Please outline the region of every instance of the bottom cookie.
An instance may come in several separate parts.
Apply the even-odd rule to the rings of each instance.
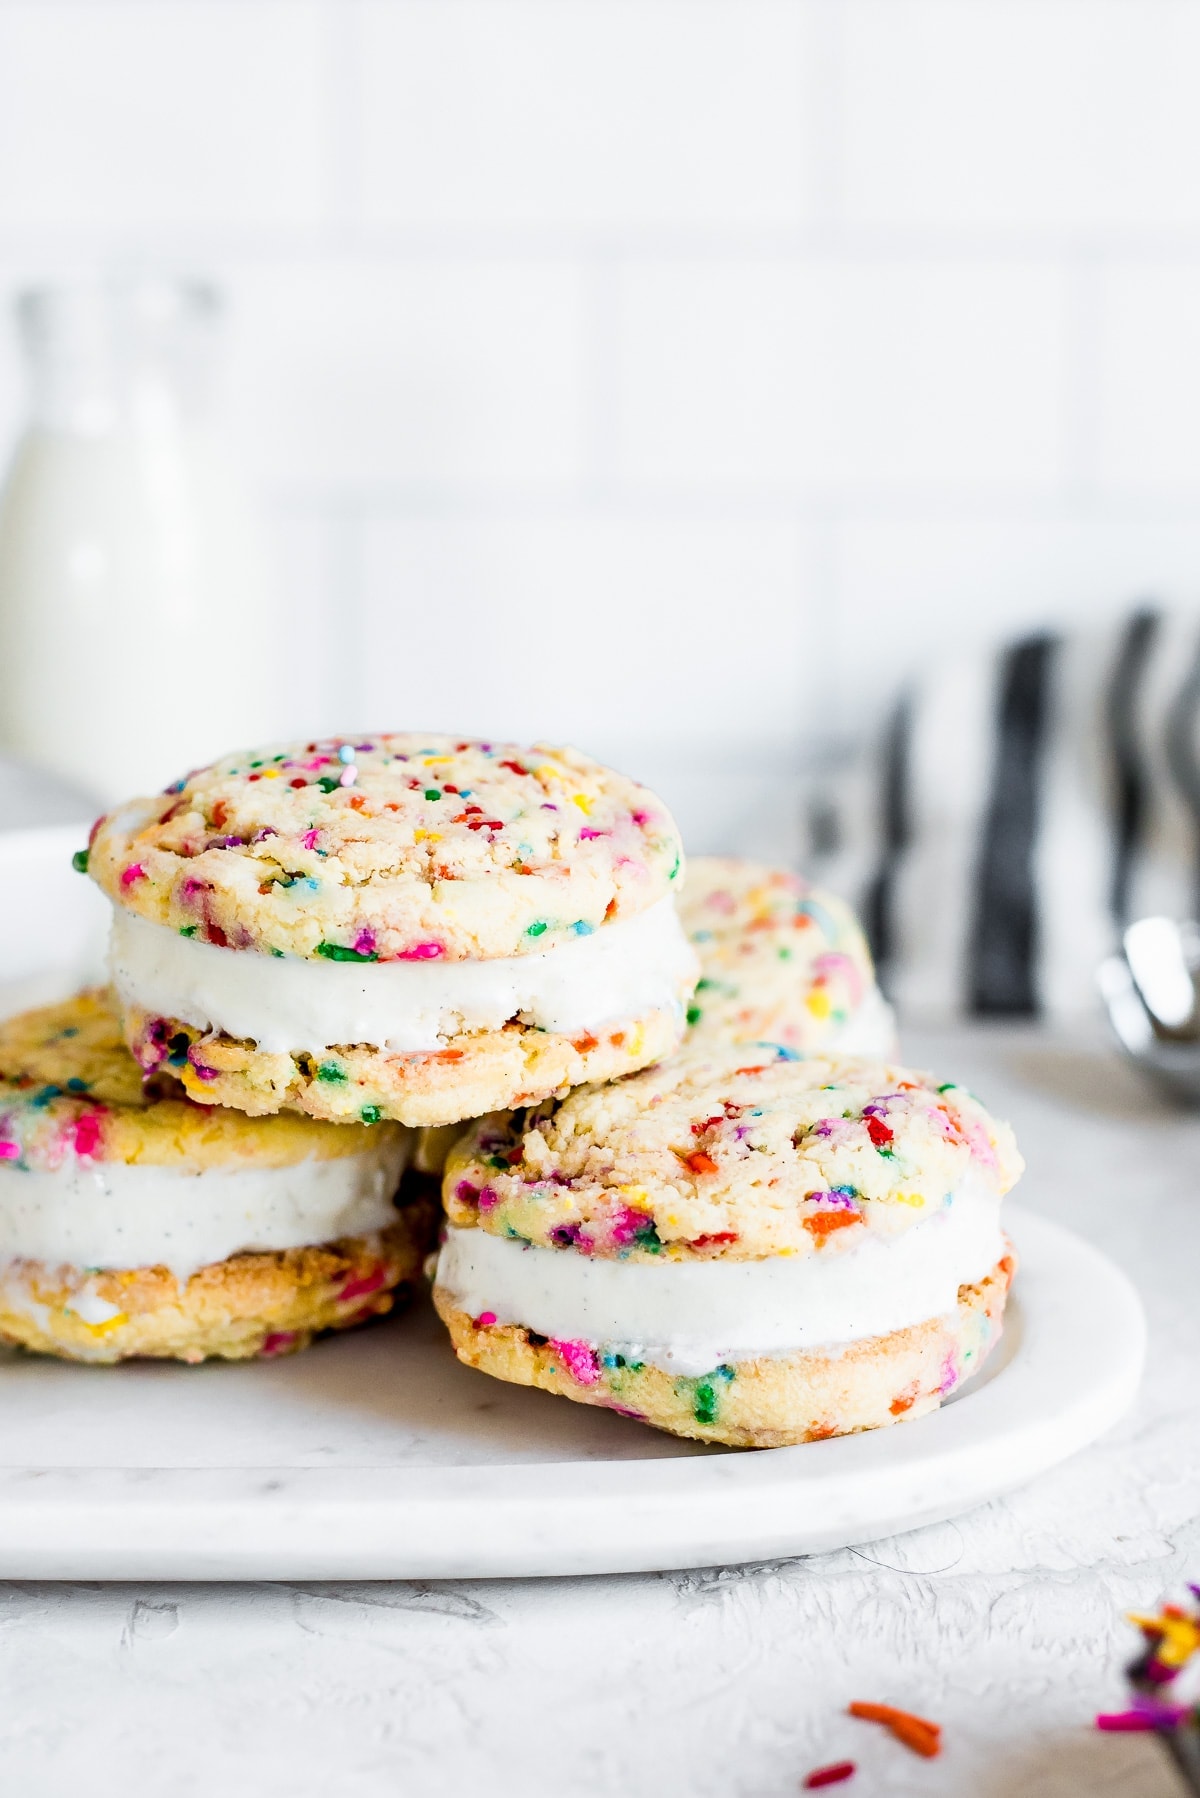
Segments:
[[[14,1259],[0,1270],[0,1342],[89,1363],[112,1363],[132,1357],[167,1358],[196,1364],[209,1358],[238,1359],[287,1354],[303,1349],[321,1332],[349,1328],[386,1313],[414,1289],[434,1228],[435,1208],[423,1198],[405,1207],[386,1229],[320,1245],[268,1252],[243,1252],[200,1269],[182,1284],[165,1267],[99,1271]]]
[[[319,1057],[305,1053],[271,1053],[219,1033],[208,1033],[181,1020],[153,1015],[127,1004],[123,1013],[128,1044],[145,1074],[176,1080],[191,1100],[259,1117],[293,1110],[330,1123],[376,1124],[383,1118],[419,1128],[441,1126],[542,1100],[588,1082],[605,1083],[667,1057],[678,1047],[683,1028],[683,1011],[656,1010],[597,1035],[585,1030],[570,1036],[512,1022],[499,1029],[461,1033],[441,1049],[406,1053],[384,1051],[367,1045],[348,1045]]]
[[[465,1363],[506,1382],[533,1386],[579,1402],[610,1409],[675,1435],[736,1447],[779,1447],[872,1429],[927,1414],[978,1368],[1001,1335],[1003,1311],[1016,1265],[1011,1250],[982,1282],[960,1288],[955,1311],[882,1336],[824,1349],[723,1364],[697,1377],[684,1377],[585,1342],[549,1340],[517,1326],[497,1324],[455,1308],[444,1291],[435,1286],[434,1302],[449,1330],[456,1354]]]

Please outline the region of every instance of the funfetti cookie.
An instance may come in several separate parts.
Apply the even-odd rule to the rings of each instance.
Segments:
[[[847,1054],[891,1055],[895,1050],[895,1020],[877,987],[867,941],[850,907],[835,895],[809,884],[796,873],[758,863],[724,858],[691,858],[679,912],[701,963],[701,977],[688,1013],[692,1039],[734,1042],[770,1040],[806,1052],[826,1050]]]
[[[604,1087],[584,1087],[557,1104],[482,1120],[450,1150],[443,1191],[449,1224],[438,1259],[434,1298],[461,1360],[491,1375],[633,1416],[675,1434],[737,1446],[776,1446],[883,1426],[927,1413],[979,1366],[998,1335],[1014,1262],[999,1219],[1001,1197],[1022,1171],[1011,1133],[962,1088],[876,1061],[806,1056],[772,1045],[695,1044],[664,1064]]]
[[[136,801],[102,820],[89,847],[89,870],[115,904],[110,964],[130,1043],[144,1070],[172,1069],[191,1095],[256,1114],[292,1107],[329,1120],[442,1125],[639,1069],[677,1047],[698,970],[676,914],[674,894],[684,869],[678,834],[668,812],[650,792],[570,749],[534,749],[410,733],[317,741],[224,758],[154,799]]]
[[[895,1050],[895,1019],[876,984],[868,945],[853,913],[844,901],[782,868],[729,858],[690,858],[678,911],[700,962],[701,976],[688,1009],[688,1042],[748,1042],[768,1040],[801,1050],[891,1056]],[[440,1172],[462,1126],[421,1131],[414,1159],[416,1167],[429,1174]]]
[[[318,1332],[348,1327],[384,1312],[416,1282],[433,1230],[436,1208],[425,1200],[398,1209],[394,1201],[412,1141],[400,1125],[340,1127],[289,1114],[259,1119],[148,1092],[103,993],[88,993],[0,1024],[0,1341],[93,1363],[142,1356],[198,1360],[282,1354],[305,1347]]]

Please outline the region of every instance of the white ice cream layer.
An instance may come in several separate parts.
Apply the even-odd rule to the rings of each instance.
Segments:
[[[861,1003],[839,1028],[829,1043],[831,1051],[841,1054],[890,1058],[896,1054],[897,1040],[895,1016],[891,1007],[884,999],[877,986],[872,984],[865,994]]]
[[[953,1311],[959,1287],[985,1277],[1005,1253],[996,1195],[972,1184],[953,1194],[937,1212],[895,1237],[870,1234],[846,1250],[830,1246],[805,1255],[754,1260],[620,1261],[528,1245],[475,1228],[450,1227],[438,1258],[436,1282],[457,1307],[474,1317],[491,1311],[500,1323],[519,1324],[551,1339],[577,1340],[685,1375],[705,1373],[724,1363],[843,1344],[884,1334]]]
[[[397,1219],[393,1199],[409,1154],[411,1136],[387,1134],[376,1150],[330,1159],[309,1159],[286,1167],[210,1168],[194,1173],[156,1166],[80,1160],[69,1155],[57,1170],[27,1170],[0,1164],[0,1266],[19,1258],[106,1271],[165,1265],[181,1283],[199,1269],[242,1251],[269,1251],[309,1246],[381,1230]]]
[[[252,1041],[269,1053],[322,1052],[341,1045],[366,1044],[399,1052],[434,1050],[464,1031],[498,1029],[514,1017],[543,1030],[571,1034],[633,1021],[651,1012],[679,1008],[681,986],[696,973],[695,957],[680,925],[671,896],[640,913],[544,951],[490,960],[353,963],[274,956],[199,943],[120,907],[115,911],[110,948],[112,979],[122,1000],[154,1013]]]

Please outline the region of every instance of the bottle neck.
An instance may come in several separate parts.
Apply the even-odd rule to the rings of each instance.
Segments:
[[[65,286],[33,290],[20,296],[17,313],[29,374],[31,422],[35,428],[84,436],[171,431],[199,421],[207,409],[211,352],[218,312],[216,294],[199,284],[144,282],[127,284]]]

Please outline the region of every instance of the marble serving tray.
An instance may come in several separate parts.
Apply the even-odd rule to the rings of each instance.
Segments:
[[[0,1577],[80,1580],[373,1579],[550,1575],[667,1569],[793,1556],[860,1542],[951,1516],[1026,1481],[1085,1445],[1117,1419],[1135,1395],[1146,1336],[1140,1302],[1126,1278],[1096,1250],[1061,1228],[1014,1206],[1008,1220],[1022,1262],[1003,1343],[982,1373],[937,1415],[880,1432],[771,1451],[732,1452],[673,1441],[627,1419],[500,1383],[458,1365],[426,1303],[402,1317],[275,1362],[189,1366],[148,1363],[92,1369],[0,1351]]]

